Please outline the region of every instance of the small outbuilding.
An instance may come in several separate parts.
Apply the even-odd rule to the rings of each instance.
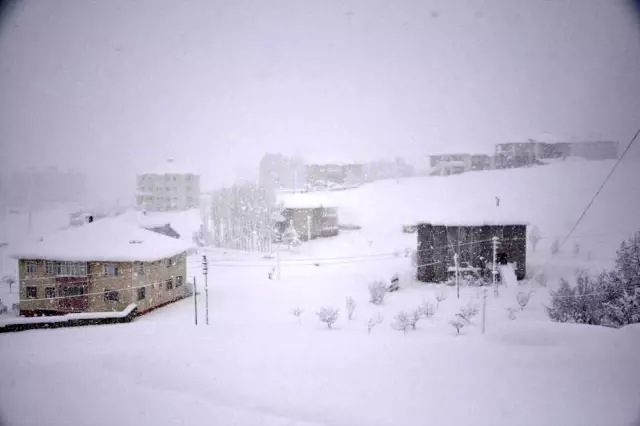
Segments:
[[[338,217],[338,210],[336,206],[327,199],[317,194],[303,193],[299,194],[282,194],[279,201],[282,209],[278,215],[285,219],[276,224],[276,229],[284,229],[291,223],[302,240],[305,241],[317,238],[335,236],[339,234]]]
[[[476,222],[456,223],[423,222],[417,225],[418,230],[417,259],[417,276],[420,281],[427,282],[444,282],[449,278],[451,270],[455,270],[454,255],[458,253],[458,268],[462,271],[471,271],[491,279],[490,273],[493,260],[493,237],[497,237],[497,264],[512,264],[518,280],[524,279],[526,272],[526,223],[510,222],[489,224]]]

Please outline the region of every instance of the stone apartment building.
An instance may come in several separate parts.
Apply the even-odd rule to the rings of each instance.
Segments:
[[[137,175],[137,185],[136,206],[148,211],[182,211],[200,207],[200,176],[171,159],[156,171]]]
[[[139,314],[182,298],[188,294],[187,275],[187,253],[189,246],[180,240],[138,227],[119,219],[107,218],[79,227],[58,231],[19,249],[11,256],[19,260],[19,274],[20,314],[26,316],[47,314],[52,315],[81,312],[108,312],[121,311],[131,303],[137,303]]]

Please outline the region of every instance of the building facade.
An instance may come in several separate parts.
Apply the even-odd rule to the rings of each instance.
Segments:
[[[138,207],[148,211],[182,211],[200,207],[200,176],[194,173],[177,169],[171,160],[167,162],[167,167],[163,170],[151,173],[146,173],[137,175],[137,187],[136,204]]]
[[[343,164],[334,163],[330,164],[313,164],[307,165],[306,170],[307,183],[311,185],[328,185],[332,183],[337,184],[359,184],[363,183],[365,179],[364,172],[364,165],[355,163]]]
[[[455,267],[454,255],[458,254],[459,267],[467,268],[475,268],[482,273],[487,271],[487,267],[493,261],[493,247],[492,238],[497,236],[499,243],[497,254],[497,263],[503,264],[510,263],[514,264],[517,279],[522,280],[526,274],[526,225],[522,224],[450,226],[426,223],[422,223],[417,226],[418,230],[417,259],[418,265],[417,276],[420,281],[427,282],[445,282],[449,278],[451,269]]]
[[[337,208],[333,207],[309,207],[307,208],[285,208],[280,213],[281,219],[275,223],[274,228],[283,233],[291,223],[303,242],[312,239],[339,235],[338,216]]]
[[[153,262],[78,262],[25,259],[19,260],[20,316],[44,315],[60,315],[68,313],[89,312],[120,312],[132,303],[136,303],[140,313],[185,297],[187,293],[186,276],[186,255],[185,253]]]

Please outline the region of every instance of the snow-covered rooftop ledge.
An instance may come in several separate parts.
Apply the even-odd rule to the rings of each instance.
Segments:
[[[75,320],[87,320],[110,319],[124,318],[131,314],[138,306],[137,303],[132,303],[126,307],[123,311],[109,312],[72,313],[63,315],[34,317],[18,317],[6,319],[0,321],[0,328],[13,325],[27,324],[56,323],[65,322]]]
[[[137,261],[150,262],[175,256],[187,252],[195,246],[193,244],[144,229],[125,220],[117,218],[106,218],[78,227],[57,231],[44,237],[39,241],[17,247],[9,255],[15,259],[65,261],[100,262],[133,262]]]
[[[493,226],[529,226],[530,224],[525,221],[519,221],[509,220],[505,221],[493,220],[484,220],[486,221],[478,220],[463,221],[455,220],[448,221],[446,220],[437,220],[431,221],[427,220],[425,221],[419,221],[415,222],[415,226],[422,225],[440,226],[457,227],[470,227]]]

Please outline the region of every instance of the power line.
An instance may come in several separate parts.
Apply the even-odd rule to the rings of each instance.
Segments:
[[[640,128],[639,128],[629,143],[626,148],[616,162],[611,170],[608,174],[605,179],[600,186],[593,197],[587,205],[580,216],[567,235],[560,244],[560,249],[572,234],[584,218],[596,199],[599,195],[623,159],[628,152],[640,133]]]
[[[596,192],[579,217],[573,226],[562,241],[559,246],[560,249],[567,240],[568,240],[584,218],[589,210],[592,206],[613,174],[640,134],[640,127],[636,132],[625,149],[599,187]],[[543,265],[527,282],[528,283],[539,275],[544,267],[551,261],[551,255]]]

